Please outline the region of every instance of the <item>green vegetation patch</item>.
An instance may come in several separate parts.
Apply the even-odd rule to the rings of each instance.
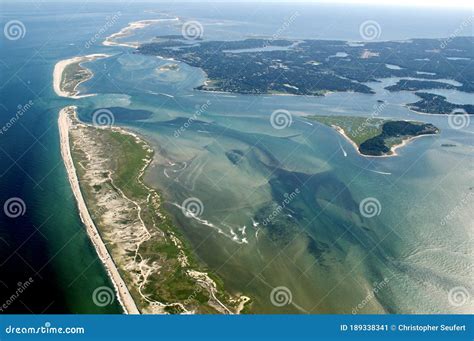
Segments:
[[[405,140],[416,136],[433,134],[437,134],[440,130],[432,124],[412,121],[396,121],[377,118],[372,118],[340,116],[310,116],[306,118],[338,129],[342,129],[347,137],[356,144],[360,153],[364,155],[375,156],[389,155],[393,154],[392,147],[400,144]]]
[[[366,141],[381,134],[383,124],[388,121],[383,119],[370,117],[336,116],[321,116],[315,115],[307,117],[309,119],[326,125],[331,127],[335,126],[343,129],[345,134],[358,146],[359,146]]]
[[[104,231],[108,228],[100,218],[104,211],[96,205],[96,197],[101,190],[112,190],[119,195],[119,191],[140,206],[140,216],[151,235],[150,239],[141,243],[137,253],[141,259],[146,259],[148,264],[159,270],[150,274],[141,288],[141,292],[150,300],[166,304],[181,303],[188,309],[197,311],[201,313],[218,313],[209,302],[211,298],[209,292],[188,275],[187,271],[191,269],[206,272],[216,282],[217,288],[216,296],[220,299],[222,303],[231,308],[235,305],[230,295],[225,291],[223,283],[215,274],[210,273],[208,269],[203,268],[194,257],[190,247],[181,233],[174,225],[171,219],[161,206],[161,198],[155,190],[146,186],[142,180],[143,172],[146,166],[153,156],[153,152],[145,142],[138,140],[133,136],[119,131],[87,127],[87,132],[92,138],[94,146],[100,148],[100,154],[107,156],[107,163],[104,167],[104,178],[110,177],[113,181],[107,181],[105,186],[89,186],[81,180],[81,188],[94,220],[100,230]],[[78,144],[72,151],[74,162],[80,178],[84,179],[84,169],[88,167],[88,157]],[[145,308],[151,304],[143,298],[133,285],[129,290],[140,308]],[[171,305],[165,309],[171,313],[182,313],[180,305]],[[120,271],[128,283],[133,282],[132,276],[119,267]],[[132,223],[137,218],[132,216],[122,222],[124,226]],[[183,256],[187,259],[188,264],[183,266],[182,262]],[[129,250],[129,256],[135,254],[135,250]],[[109,248],[114,248],[113,243],[107,243]],[[174,244],[177,239],[180,244]]]
[[[86,80],[91,76],[91,72],[87,69],[81,66],[79,61],[78,63],[73,63],[66,66],[64,70],[63,75],[61,82],[61,88],[68,92],[72,93],[77,85],[78,84]]]

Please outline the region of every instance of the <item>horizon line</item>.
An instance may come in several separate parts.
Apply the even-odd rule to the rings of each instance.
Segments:
[[[374,0],[297,0],[293,1],[289,0],[232,0],[230,1],[222,0],[140,0],[136,1],[124,0],[95,0],[86,2],[93,3],[121,3],[125,2],[140,3],[224,3],[285,3],[289,4],[296,3],[319,4],[330,5],[371,5],[377,7],[389,6],[394,7],[413,7],[436,8],[467,8],[474,9],[474,2],[467,0],[410,0],[388,0],[384,1]],[[82,3],[85,1],[75,0],[69,1],[67,0],[47,0],[40,3]],[[37,1],[31,0],[3,0],[2,3],[37,3]]]

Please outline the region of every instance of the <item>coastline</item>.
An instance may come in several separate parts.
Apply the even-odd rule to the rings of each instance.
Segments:
[[[121,43],[116,41],[117,38],[122,38],[130,36],[132,32],[138,29],[141,29],[156,23],[170,21],[179,21],[178,17],[174,18],[168,19],[150,19],[142,20],[134,22],[130,22],[127,26],[105,38],[105,40],[101,43],[105,46],[119,46],[133,48],[137,48],[139,45],[139,43],[132,42],[126,43]]]
[[[136,206],[139,224],[143,229],[143,237],[131,248],[136,248],[132,263],[124,263],[124,258],[117,257],[117,249],[109,249],[105,246],[110,244],[109,237],[100,235],[99,230],[101,223],[95,224],[92,218],[95,214],[94,209],[86,203],[87,193],[81,191],[79,176],[74,164],[73,153],[76,145],[71,145],[77,130],[90,126],[79,121],[76,111],[77,107],[69,105],[59,112],[58,124],[60,136],[61,153],[71,187],[77,203],[80,217],[99,257],[104,266],[113,285],[119,302],[126,314],[144,314],[149,313],[158,314],[169,313],[170,309],[179,313],[192,314],[201,310],[201,306],[188,308],[189,303],[172,300],[170,303],[163,303],[157,300],[149,298],[144,290],[151,277],[160,272],[161,266],[154,261],[142,257],[139,253],[140,245],[153,238],[169,238],[179,254],[178,259],[184,272],[189,279],[195,282],[192,288],[201,287],[210,294],[203,311],[213,308],[216,313],[229,314],[240,313],[252,299],[244,295],[234,296],[229,294],[209,276],[207,272],[198,271],[201,267],[189,267],[190,261],[184,249],[184,245],[175,235],[173,231],[164,231],[150,233],[141,215],[145,208],[140,207],[140,203],[128,198],[120,188],[117,189],[121,199]],[[91,94],[79,96],[77,89],[78,85],[92,78],[94,73],[79,64],[110,56],[106,54],[92,54],[59,61],[54,67],[53,82],[53,88],[58,96],[75,99],[95,95]],[[143,183],[141,178],[152,159],[146,161],[140,171],[137,180],[149,193],[145,202],[159,203],[158,194]],[[149,149],[148,144],[136,134],[119,127],[112,127],[111,131],[132,137],[137,141],[141,141]],[[126,30],[141,28],[152,24],[156,20],[146,20],[127,26],[125,32],[131,34]],[[138,267],[139,285],[129,279],[128,270],[124,270],[124,264],[126,269]],[[124,29],[110,37],[122,36]],[[73,64],[78,64],[73,66],[70,73],[66,69]],[[156,214],[161,218],[165,217],[161,211]],[[121,275],[119,269],[127,272]],[[140,262],[135,262],[138,255]],[[223,292],[225,296],[216,295]],[[109,173],[109,179],[114,185]],[[136,231],[131,230],[132,236]],[[107,208],[104,212],[111,211]]]
[[[400,143],[391,147],[391,151],[394,153],[393,156],[397,156],[396,150],[405,146],[414,140],[418,138],[432,136],[438,135],[436,134],[422,134],[424,135],[413,136],[409,138],[404,140]]]
[[[87,194],[79,184],[79,176],[73,162],[81,162],[73,158],[76,148],[89,139],[80,132],[93,127],[78,120],[75,106],[68,106],[61,110],[58,121],[60,131],[62,156],[68,172],[68,177],[79,208],[80,216],[90,238],[113,283],[120,303],[127,314],[165,314],[169,313],[190,314],[201,313],[212,307],[216,313],[227,314],[240,314],[251,299],[245,295],[233,296],[227,294],[223,297],[219,294],[225,291],[210,277],[208,272],[203,271],[189,258],[184,244],[175,233],[165,228],[167,224],[164,219],[162,222],[164,230],[153,231],[153,226],[144,224],[149,219],[144,212],[146,209],[136,197],[131,197],[111,178],[109,173],[108,178],[117,190],[118,196],[105,195],[105,201],[112,205],[103,207],[98,211],[103,213],[117,211],[116,219],[121,222],[127,217],[120,214],[127,211],[127,207],[115,205],[117,199],[137,207],[131,210],[137,214],[135,221],[141,226],[132,223],[125,225],[133,229],[127,234],[124,225],[117,224],[116,220],[103,221],[104,215],[97,216],[89,201],[86,203]],[[141,244],[154,240],[172,244],[178,252],[175,263],[168,259],[168,264],[178,264],[179,267],[193,283],[190,289],[194,292],[185,300],[180,299],[164,302],[153,297],[146,289],[151,277],[158,276],[165,280],[170,275],[164,269],[164,263],[157,262],[141,251]],[[158,193],[144,183],[142,177],[152,158],[145,158],[139,170],[136,180],[146,191],[143,195],[148,203],[154,203],[154,209],[158,216],[164,218],[165,213],[161,213]],[[102,131],[131,137],[135,141],[143,143],[142,147],[150,154],[153,150],[136,134],[119,127],[108,129],[95,127],[95,131],[100,135]],[[208,307],[201,311],[200,308],[189,306],[195,295],[202,290],[209,294],[209,300],[204,304]],[[126,274],[122,278],[118,269],[140,273],[135,281]],[[91,184],[87,173],[81,177],[81,184],[86,186]],[[118,250],[130,250],[135,250],[135,255],[122,256]],[[97,161],[95,165],[103,166],[102,160],[96,158],[98,154],[91,151],[90,156]],[[102,168],[91,167],[88,174],[102,172]],[[110,236],[110,231],[119,232],[117,240]],[[97,226],[90,216],[98,218]],[[104,226],[108,226],[111,230],[104,232]],[[170,239],[162,239],[166,234]]]
[[[433,134],[425,134],[416,136],[412,136],[408,138],[402,140],[402,142],[398,144],[391,146],[390,150],[390,154],[378,155],[367,155],[363,154],[359,151],[359,147],[345,132],[341,127],[335,125],[331,125],[332,129],[333,128],[349,142],[355,149],[358,154],[363,157],[374,158],[381,158],[394,157],[400,155],[395,151],[398,151],[396,150],[405,146],[413,140],[417,139],[418,138],[427,136],[431,136]]]
[[[406,108],[410,111],[420,115],[433,116],[446,116],[446,117],[450,115],[450,113],[443,114],[435,113],[429,113],[417,111],[413,109],[409,106],[408,105],[404,105],[402,106]],[[466,114],[470,116],[472,114]]]
[[[126,314],[140,314],[138,309],[126,285],[119,272],[106,247],[104,242],[101,237],[98,230],[93,221],[81,192],[79,182],[73,161],[70,148],[69,137],[70,120],[68,116],[68,111],[72,110],[76,116],[76,107],[69,106],[62,109],[59,113],[58,124],[60,139],[60,143],[61,153],[68,177],[77,205],[81,219],[86,228],[87,233],[95,248],[98,255],[104,266],[112,282],[116,292],[118,300]]]
[[[56,63],[54,68],[53,75],[53,87],[56,94],[61,97],[72,98],[76,99],[91,96],[94,94],[84,95],[78,95],[77,87],[82,83],[92,78],[92,73],[87,77],[76,84],[73,92],[68,92],[62,89],[61,84],[63,80],[63,73],[67,66],[74,64],[80,64],[86,62],[93,61],[97,59],[106,58],[111,56],[107,54],[92,54],[90,55],[73,57],[73,58],[62,60]]]

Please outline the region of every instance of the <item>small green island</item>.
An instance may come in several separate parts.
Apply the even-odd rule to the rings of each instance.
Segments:
[[[351,142],[361,155],[368,156],[392,156],[396,155],[395,150],[409,142],[413,138],[426,135],[433,135],[439,133],[439,129],[432,124],[414,121],[397,121],[379,118],[367,117],[339,116],[325,116],[313,115],[306,118],[334,128]]]
[[[448,83],[437,81],[429,80],[407,79],[402,79],[395,84],[384,88],[392,92],[399,91],[416,91],[426,89],[441,89],[458,90],[462,88]]]
[[[407,104],[408,108],[413,111],[427,114],[448,115],[458,111],[460,112],[464,112],[469,115],[474,114],[474,105],[468,104],[455,104],[448,101],[446,97],[439,95],[429,93],[421,92],[415,92],[415,96],[416,95],[421,99],[414,103]]]

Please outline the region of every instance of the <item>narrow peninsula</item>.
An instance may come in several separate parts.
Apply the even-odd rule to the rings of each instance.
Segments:
[[[135,134],[118,127],[104,127],[84,123],[78,120],[76,106],[67,106],[60,111],[58,122],[61,142],[61,151],[73,192],[77,202],[80,215],[89,236],[110,277],[125,313],[164,314],[238,314],[248,307],[249,298],[242,295],[232,295],[225,290],[222,280],[195,258],[191,248],[162,207],[159,192],[143,183],[143,174],[152,161],[154,152],[144,140]],[[55,89],[60,96],[75,97],[77,84],[91,77],[92,72],[79,65],[83,57],[57,63],[55,70]]]

